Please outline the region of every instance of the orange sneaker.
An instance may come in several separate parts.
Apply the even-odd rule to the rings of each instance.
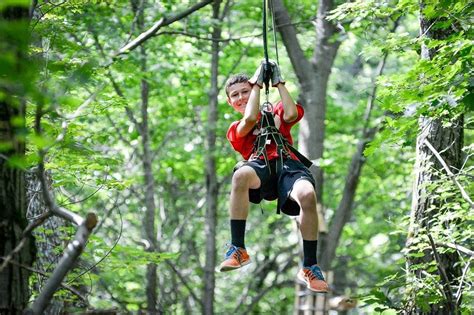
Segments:
[[[219,269],[220,272],[230,271],[236,269],[237,269],[250,263],[250,258],[246,250],[247,249],[242,248],[229,244],[229,249],[225,255],[225,260],[220,264]]]
[[[306,284],[308,289],[315,292],[323,293],[327,293],[329,289],[319,266],[315,265],[309,267],[304,267],[298,272],[297,277],[299,280]]]

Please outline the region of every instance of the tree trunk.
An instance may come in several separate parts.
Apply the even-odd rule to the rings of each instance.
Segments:
[[[216,237],[218,185],[216,171],[216,127],[218,115],[218,76],[219,54],[220,46],[218,40],[213,40],[212,45],[211,76],[211,87],[209,93],[209,110],[207,136],[206,176],[206,199],[207,203],[205,224],[206,244],[206,256],[205,265],[203,301],[204,308],[203,313],[209,315],[214,314],[215,267],[216,261]],[[221,1],[215,0],[213,4],[213,19],[216,20],[212,34],[212,39],[217,39],[221,37],[221,30],[219,14]]]
[[[333,6],[333,0],[323,0],[319,2],[315,29],[316,33],[316,43],[311,61],[306,59],[297,39],[296,31],[284,6],[282,0],[275,0],[274,11],[277,28],[280,33],[301,87],[303,105],[305,109],[305,115],[300,123],[299,148],[303,154],[312,160],[320,160],[323,156],[325,133],[325,125],[327,86],[331,69],[341,42],[333,38],[337,31],[336,27],[325,18]],[[319,209],[322,210],[323,180],[323,172],[317,164],[312,171],[316,181],[316,191]]]
[[[26,92],[28,83],[25,79],[29,71],[25,68],[27,62],[27,47],[29,39],[28,28],[28,8],[7,6],[0,13],[0,40],[2,44],[1,55],[10,55],[15,58],[8,66],[0,67],[0,77],[8,79],[0,83],[0,91],[2,95],[0,102],[0,141],[10,147],[0,152],[0,257],[6,257],[19,243],[22,232],[28,224],[26,217],[27,206],[26,202],[25,175],[23,170],[10,164],[8,160],[12,158],[23,159],[25,154],[24,136],[26,132],[25,121],[25,103],[22,99]],[[8,264],[0,273],[0,314],[19,314],[25,308],[29,298],[28,280],[30,272],[14,264]],[[28,240],[22,248],[12,259],[17,262],[31,267],[34,260],[34,247],[33,238],[29,236]],[[20,121],[20,124],[12,124],[13,121]]]
[[[442,200],[428,187],[428,183],[440,183],[440,175],[445,173],[442,165],[428,146],[427,141],[438,152],[455,175],[462,166],[463,128],[463,116],[452,120],[452,127],[443,127],[443,122],[440,118],[420,117],[419,122],[419,133],[417,139],[415,173],[409,235],[407,241],[407,248],[427,237],[431,238],[430,228],[440,223],[435,218],[443,211],[455,211],[453,210],[442,210]],[[436,261],[441,281],[442,291],[444,298],[441,302],[430,304],[428,311],[417,309],[413,313],[422,314],[454,314],[458,312],[455,294],[456,280],[462,272],[456,264],[460,260],[457,252],[440,254],[436,257],[437,251],[433,242],[431,248],[423,252],[424,256],[417,258],[408,257],[407,261],[409,276],[413,276],[421,280],[431,276],[427,272],[418,268],[414,271],[409,269],[414,265]],[[451,34],[453,30],[433,27],[437,21],[427,20],[423,15],[424,1],[420,5],[420,35],[433,39],[443,39]],[[421,58],[426,59],[432,59],[436,54],[436,50],[422,45]]]
[[[427,140],[441,154],[443,159],[455,175],[462,164],[461,153],[463,142],[463,119],[459,118],[455,123],[454,127],[446,128],[442,126],[442,121],[423,117],[419,121],[420,132],[417,138],[417,146],[415,171],[416,175],[414,184],[409,236],[407,242],[408,248],[420,239],[430,235],[430,228],[437,222],[432,222],[432,218],[441,212],[442,200],[427,188],[427,184],[439,181],[439,174],[444,172],[443,167],[425,143]],[[430,311],[417,310],[416,314],[455,314],[457,310],[456,297],[452,292],[458,284],[455,283],[457,278],[461,275],[461,271],[456,264],[459,260],[458,253],[451,253],[439,254],[441,260],[437,262],[437,266],[445,270],[440,273],[445,273],[447,278],[443,279],[443,274],[440,275],[445,299],[441,302],[434,304],[430,304]],[[421,268],[410,272],[410,266],[435,261],[434,250],[425,250],[422,258],[407,258],[408,272],[420,279],[428,277]]]
[[[152,157],[150,147],[150,135],[148,117],[149,95],[149,85],[147,79],[141,78],[141,114],[140,133],[142,141],[142,160],[144,175],[145,201],[145,210],[144,224],[145,234],[148,244],[146,251],[153,252],[157,250],[157,245],[155,219],[156,208],[155,197],[155,186],[152,167]],[[162,313],[158,311],[157,279],[157,267],[155,263],[150,263],[147,265],[146,280],[147,314],[155,314]],[[146,1],[141,2],[135,0],[131,2],[135,12],[139,11],[137,23],[139,32],[144,32],[144,13]],[[141,75],[145,76],[147,69],[147,53],[144,43],[140,47]]]
[[[323,0],[319,1],[315,26],[316,36],[316,42],[311,60],[306,59],[297,38],[297,34],[282,0],[274,0],[274,16],[278,30],[281,35],[301,88],[301,101],[306,113],[300,122],[299,139],[299,148],[303,154],[312,160],[319,161],[323,156],[324,147],[327,87],[330,74],[337,52],[341,42],[333,37],[337,32],[336,26],[326,20],[327,13],[333,8],[333,0]],[[327,302],[309,298],[303,298],[301,293],[311,295],[301,284],[296,291],[297,308],[294,312],[298,313],[300,309],[307,309],[308,313],[320,308]],[[311,169],[316,181],[317,208],[320,220],[320,228],[324,218],[323,195],[324,178],[322,169],[317,165]],[[320,234],[318,255],[320,259],[325,255],[327,246],[324,234]],[[322,267],[326,272],[330,267],[330,263]],[[306,305],[298,305],[302,303]]]
[[[36,241],[35,243],[38,253],[34,266],[35,269],[47,273],[52,272],[59,261],[61,256],[54,252],[57,247],[63,248],[65,244],[62,244],[61,238],[62,234],[60,228],[65,226],[65,222],[62,218],[55,216],[50,216],[42,225],[44,231],[34,230],[32,233]],[[36,168],[32,168],[26,175],[26,185],[27,189],[26,193],[27,201],[27,216],[31,224],[34,218],[38,217],[46,212],[47,208],[44,200],[40,181],[38,177]],[[44,313],[49,315],[60,314],[64,307],[64,302],[58,299],[53,299]],[[34,289],[39,291],[41,281],[37,281],[32,284]],[[46,174],[48,182],[52,183],[47,172]]]
[[[388,54],[386,52],[379,64],[373,82],[372,90],[368,100],[364,117],[364,126],[355,152],[352,157],[346,177],[342,196],[331,223],[328,233],[323,235],[324,242],[321,247],[323,254],[319,262],[320,265],[323,270],[329,270],[331,263],[335,257],[337,248],[344,226],[351,218],[354,205],[354,201],[362,169],[366,161],[364,155],[364,151],[367,146],[373,139],[378,130],[376,127],[370,127],[370,119],[372,115],[372,111],[375,105],[377,89],[376,79],[383,74]],[[398,20],[394,24],[392,32],[394,32],[398,26]]]

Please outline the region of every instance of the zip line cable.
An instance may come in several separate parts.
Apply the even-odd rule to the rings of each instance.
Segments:
[[[272,24],[273,38],[275,48],[276,60],[277,65],[279,65],[279,61],[278,48],[276,33],[274,14],[274,9],[273,0],[263,0],[263,36],[264,58],[265,62],[264,67],[264,80],[265,88],[266,102],[268,102],[269,89],[269,85],[271,74],[272,74],[271,69],[269,62],[268,50],[267,29],[268,29],[267,24],[267,13],[268,1],[270,1],[270,6],[269,6]]]
[[[268,50],[267,37],[267,0],[263,0],[263,37],[264,55],[265,61],[263,70],[264,72],[264,76],[263,80],[265,85],[265,88],[266,102],[268,102],[269,89],[269,85],[271,74],[271,68],[269,64]]]
[[[270,10],[271,15],[273,32],[273,38],[275,47],[276,59],[277,64],[279,67],[279,61],[278,48],[278,44],[276,35],[275,20],[274,2],[273,0],[269,0],[270,2],[270,6],[271,12]]]

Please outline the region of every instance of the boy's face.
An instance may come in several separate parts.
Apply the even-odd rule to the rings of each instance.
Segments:
[[[231,85],[228,89],[228,95],[227,100],[228,104],[232,106],[235,110],[243,114],[244,114],[247,103],[250,95],[251,89],[251,85],[247,82],[241,82],[243,83],[238,83]]]

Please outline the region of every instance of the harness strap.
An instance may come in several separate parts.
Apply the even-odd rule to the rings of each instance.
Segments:
[[[257,159],[263,155],[266,165],[269,166],[267,150],[268,141],[272,141],[275,143],[279,159],[277,162],[277,166],[276,170],[278,171],[283,167],[283,158],[291,158],[291,152],[308,168],[312,166],[312,162],[291,145],[287,139],[283,137],[279,130],[276,128],[273,116],[273,112],[262,110],[262,115],[258,126],[260,133],[257,137],[254,147],[252,158]],[[270,167],[269,170],[271,172]]]

